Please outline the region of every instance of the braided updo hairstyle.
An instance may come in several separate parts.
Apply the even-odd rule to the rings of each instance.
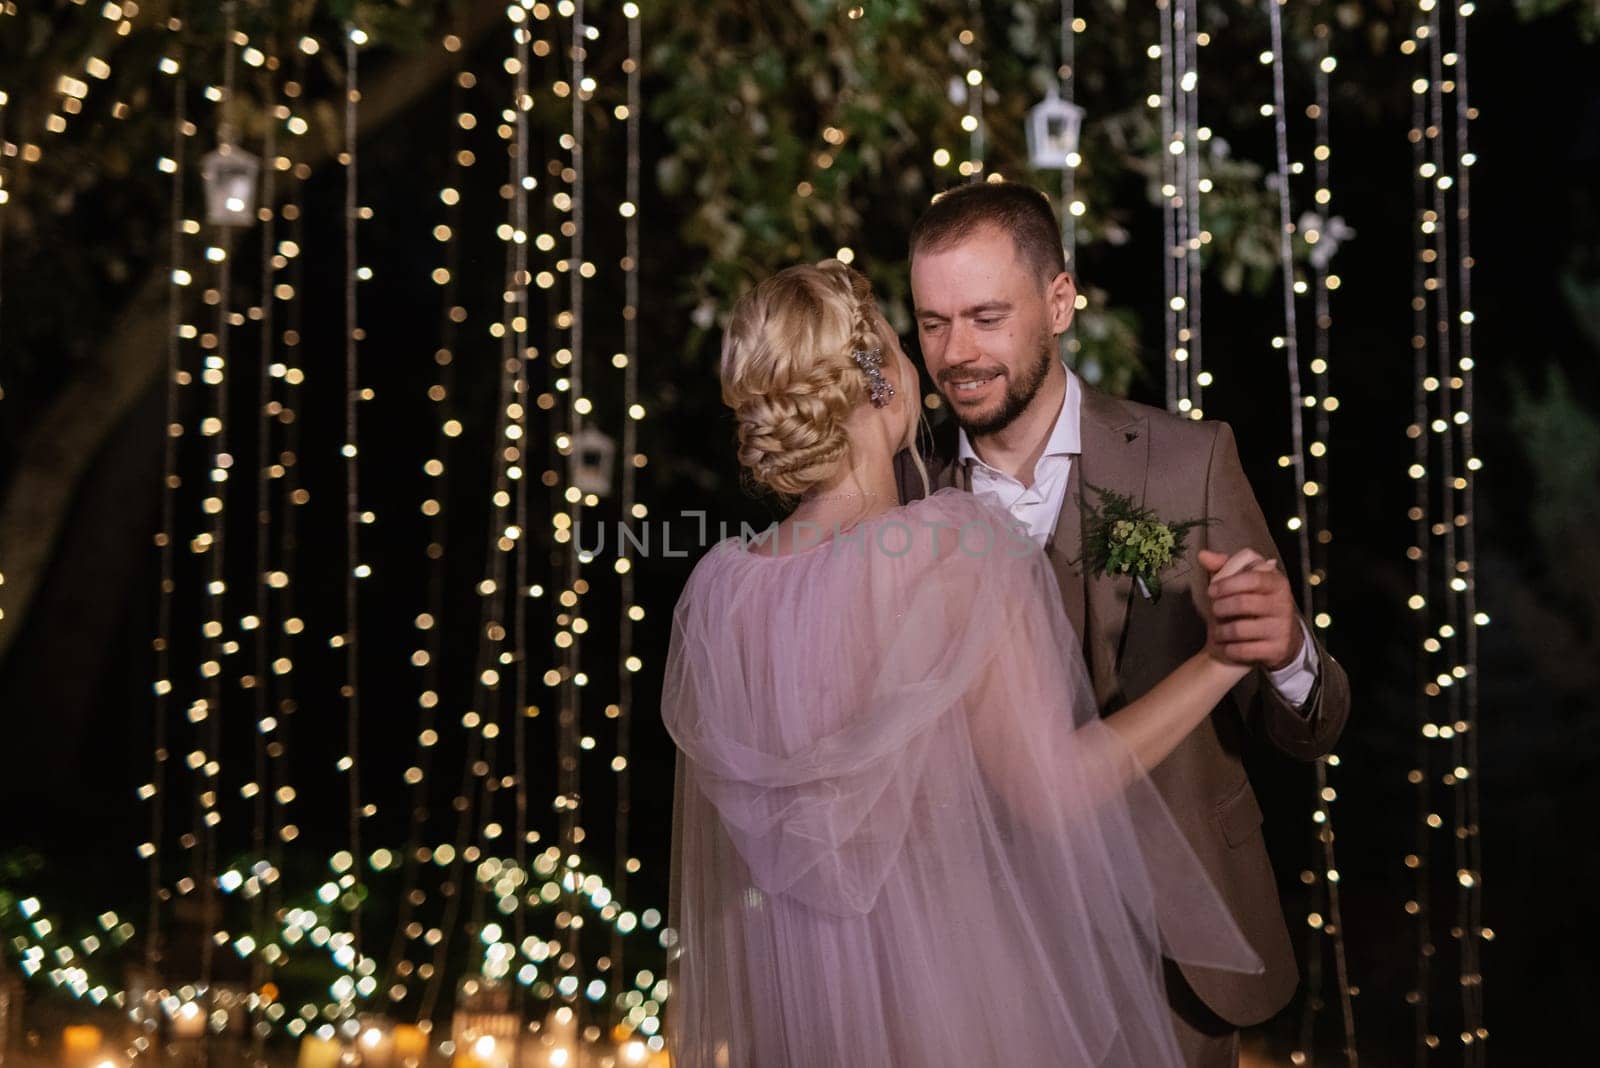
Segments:
[[[868,278],[841,262],[830,258],[815,265],[796,265],[764,280],[737,302],[724,338],[720,368],[722,399],[737,415],[738,460],[756,482],[784,496],[798,496],[829,478],[848,452],[847,417],[868,398],[868,379],[852,357],[853,352],[884,347],[875,325],[876,306]]]

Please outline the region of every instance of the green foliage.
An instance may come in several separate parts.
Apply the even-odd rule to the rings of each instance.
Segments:
[[[1556,560],[1565,557],[1553,551],[1564,542],[1577,536],[1587,540],[1600,517],[1600,488],[1594,474],[1600,467],[1600,421],[1578,400],[1567,377],[1557,365],[1547,369],[1542,398],[1521,384],[1513,389],[1512,422],[1532,468],[1536,486],[1530,509],[1534,532]]]
[[[1513,0],[1516,11],[1525,19],[1535,19],[1555,15],[1570,10],[1579,33],[1585,42],[1592,42],[1600,38],[1600,0]]]
[[[1205,525],[1209,519],[1193,519],[1171,522],[1162,521],[1152,509],[1135,504],[1132,497],[1108,489],[1086,485],[1098,498],[1098,505],[1085,504],[1083,525],[1083,559],[1088,570],[1097,577],[1112,575],[1131,575],[1141,584],[1152,601],[1159,601],[1162,591],[1160,573],[1170,565],[1174,557],[1183,554],[1188,533],[1197,526]]]

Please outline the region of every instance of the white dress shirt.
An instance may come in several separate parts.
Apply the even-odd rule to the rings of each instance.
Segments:
[[[1006,509],[1024,526],[1039,545],[1045,546],[1051,537],[1065,497],[1073,457],[1081,453],[1080,421],[1082,386],[1078,376],[1066,368],[1067,387],[1059,413],[1035,469],[1032,483],[1028,485],[988,464],[977,455],[964,429],[958,433],[957,462],[969,468],[971,490]],[[1301,708],[1315,684],[1319,663],[1315,647],[1305,623],[1300,621],[1303,639],[1300,655],[1286,667],[1268,673],[1273,687],[1292,707]]]

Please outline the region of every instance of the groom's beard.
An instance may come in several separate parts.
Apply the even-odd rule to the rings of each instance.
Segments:
[[[999,432],[1012,424],[1033,401],[1047,377],[1051,360],[1056,359],[1052,338],[1047,335],[1039,339],[1038,357],[1034,364],[1023,369],[1019,378],[1013,379],[1007,374],[1006,389],[997,407],[988,413],[963,414],[958,406],[950,404],[959,426],[971,437],[983,436]],[[949,374],[941,383],[948,403],[950,391],[962,378]]]

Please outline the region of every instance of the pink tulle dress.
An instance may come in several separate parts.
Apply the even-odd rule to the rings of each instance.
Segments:
[[[1142,769],[1097,713],[1081,651],[1045,556],[1001,509],[959,490],[947,490],[874,517],[811,549],[774,557],[729,538],[699,561],[675,609],[662,715],[679,748],[674,816],[666,1037],[677,1068],[901,1068],[1100,1065],[1145,1068],[1181,1065],[1163,990],[1161,957],[1254,973],[1261,968]]]

